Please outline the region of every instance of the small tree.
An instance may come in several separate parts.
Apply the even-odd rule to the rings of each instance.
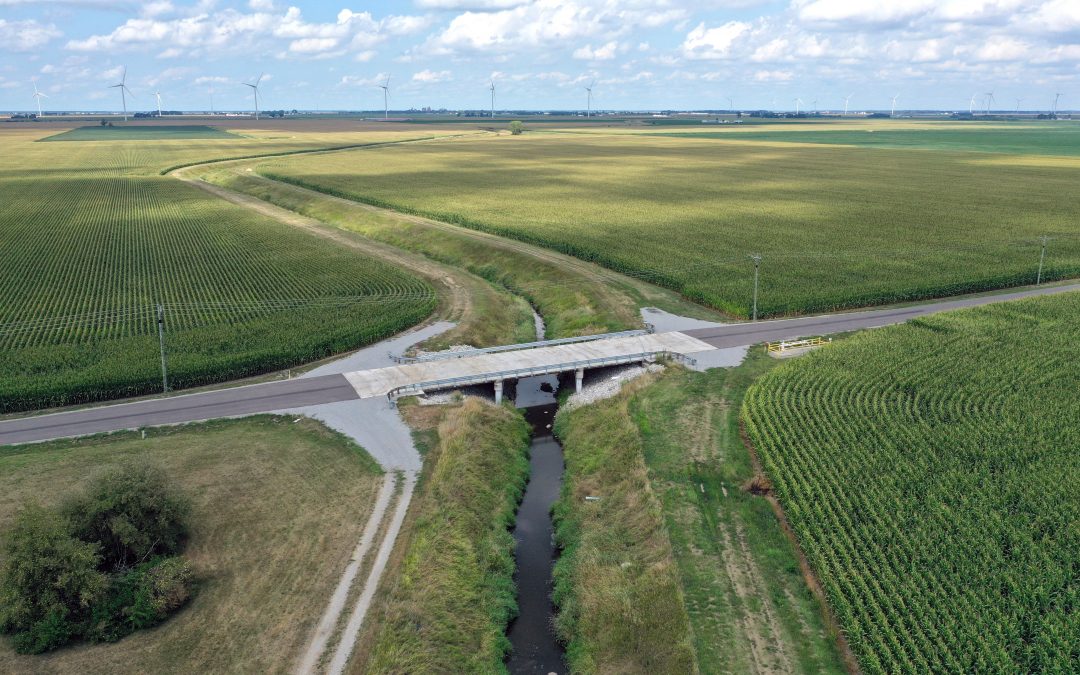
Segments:
[[[0,578],[0,631],[15,634],[15,650],[24,653],[40,653],[66,643],[90,613],[91,606],[106,592],[107,577],[98,570],[101,559],[96,544],[79,541],[70,535],[68,522],[59,514],[31,505],[23,509],[5,540],[6,562]]]
[[[110,572],[124,570],[156,556],[171,555],[179,551],[187,532],[187,520],[190,510],[190,503],[172,487],[162,469],[147,464],[127,464],[103,474],[83,496],[71,500],[64,509],[73,526],[73,533],[78,539],[88,542],[100,542],[103,569]]]
[[[509,127],[512,135],[521,135],[524,130],[524,126],[522,122],[517,120],[511,121]]]

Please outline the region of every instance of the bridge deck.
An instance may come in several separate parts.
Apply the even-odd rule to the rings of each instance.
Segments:
[[[346,373],[346,377],[360,398],[384,396],[395,389],[424,382],[466,377],[481,381],[495,381],[502,372],[529,369],[556,372],[561,365],[590,360],[626,356],[648,352],[670,352],[684,355],[712,349],[710,344],[678,332],[623,337],[591,342],[568,344],[506,352],[490,353],[449,360],[419,362],[371,370]]]

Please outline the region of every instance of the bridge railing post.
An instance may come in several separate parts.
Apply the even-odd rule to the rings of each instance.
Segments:
[[[581,393],[582,389],[583,380],[584,374],[584,368],[580,368],[575,371],[575,389],[576,393]]]
[[[494,384],[495,402],[497,404],[501,404],[503,395],[503,380],[495,380]]]

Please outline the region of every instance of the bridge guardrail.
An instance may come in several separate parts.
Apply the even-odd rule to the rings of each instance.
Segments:
[[[510,379],[563,372],[574,370],[608,366],[645,361],[653,361],[658,358],[667,357],[689,365],[696,365],[696,360],[681,353],[665,350],[658,350],[590,359],[564,362],[543,366],[498,371],[425,381],[400,386],[390,390],[386,395],[392,407],[401,396],[424,394],[425,389],[444,389],[459,386],[467,386]]]
[[[437,352],[418,357],[407,357],[402,355],[388,354],[389,358],[398,364],[405,364],[468,357],[486,354],[531,349],[607,339],[642,336],[653,333],[655,329],[651,328],[593,335],[572,337],[526,343],[522,343],[484,348],[478,348],[453,352]]]

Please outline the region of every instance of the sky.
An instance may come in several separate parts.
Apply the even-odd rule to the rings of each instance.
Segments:
[[[587,85],[594,83],[593,108],[624,110],[691,109],[793,109],[798,97],[803,109],[838,110],[850,94],[850,110],[888,109],[894,95],[899,109],[967,110],[972,103],[983,110],[992,91],[996,110],[1046,110],[1059,92],[1061,110],[1080,108],[1080,0],[709,0],[401,0],[290,2],[275,0],[0,0],[0,110],[32,110],[35,79],[47,110],[120,110],[118,83],[125,68],[132,110],[150,110],[159,91],[166,110],[206,110],[212,97],[217,110],[250,110],[251,90],[241,84],[265,73],[259,88],[263,109],[370,110],[383,108],[381,84],[390,76],[391,108],[487,109],[493,80],[499,109],[585,109]]]

